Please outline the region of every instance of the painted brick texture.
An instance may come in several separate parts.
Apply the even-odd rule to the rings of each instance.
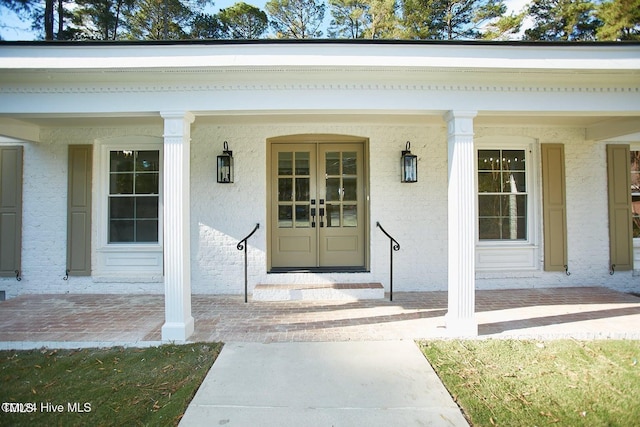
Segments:
[[[377,220],[401,243],[401,250],[394,253],[394,291],[441,291],[447,288],[447,140],[445,124],[385,124],[392,122],[323,123],[311,120],[304,122],[251,123],[251,119],[215,122],[196,118],[191,135],[191,273],[193,294],[239,294],[244,291],[243,254],[235,245],[260,222],[260,228],[248,243],[249,291],[258,283],[273,284],[350,282],[379,282],[389,287],[389,241],[375,226]],[[266,209],[267,139],[278,136],[313,133],[353,135],[369,138],[370,212],[370,273],[332,274],[267,274],[267,213]],[[162,278],[100,279],[74,277],[64,280],[66,253],[67,148],[69,144],[90,144],[98,138],[133,135],[162,136],[162,121],[156,125],[91,128],[86,127],[44,128],[39,144],[25,143],[22,281],[1,277],[0,287],[10,297],[24,293],[164,293]],[[492,289],[599,285],[621,290],[637,290],[637,280],[630,271],[609,275],[608,232],[605,143],[584,140],[584,129],[561,127],[505,127],[476,127],[476,137],[507,136],[511,135],[535,138],[540,143],[564,143],[566,159],[568,246],[570,275],[542,272],[542,258],[538,260],[538,269],[531,271],[492,271],[477,273],[477,288]],[[227,141],[235,159],[235,184],[217,184],[215,178],[216,156],[222,152],[223,141]],[[418,155],[418,183],[400,184],[400,152],[410,140],[412,152]],[[537,243],[542,246],[540,205],[542,198],[538,173],[535,214]],[[540,158],[534,154],[534,166],[539,172]],[[99,232],[94,221],[93,242]]]

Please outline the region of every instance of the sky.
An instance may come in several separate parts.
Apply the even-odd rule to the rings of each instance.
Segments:
[[[0,8],[0,22],[5,25],[0,29],[0,35],[3,40],[34,40],[34,36],[30,29],[30,22],[22,22],[12,13],[3,8]],[[240,1],[250,4],[264,10],[267,0],[213,0],[214,6],[211,13],[216,13],[221,9],[227,8]],[[505,3],[507,5],[509,12],[519,12],[529,0],[506,0]]]

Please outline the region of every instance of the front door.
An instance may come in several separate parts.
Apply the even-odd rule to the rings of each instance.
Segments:
[[[331,268],[341,269],[365,267],[365,221],[364,148],[363,143],[311,143],[285,144],[273,143],[271,147],[271,269],[286,268],[298,269]]]

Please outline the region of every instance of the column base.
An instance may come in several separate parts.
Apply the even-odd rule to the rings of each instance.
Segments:
[[[445,322],[447,333],[450,337],[460,338],[469,337],[478,337],[478,326],[477,321],[475,317],[469,318],[457,318],[451,315],[451,313],[447,313],[445,316]]]
[[[194,330],[194,318],[190,316],[185,322],[166,322],[162,327],[162,341],[171,341],[169,342],[179,341],[184,342],[193,334]]]

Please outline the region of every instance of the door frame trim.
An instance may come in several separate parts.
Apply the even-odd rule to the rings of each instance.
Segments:
[[[272,146],[279,144],[291,144],[302,143],[327,144],[331,143],[335,144],[352,143],[362,144],[364,156],[363,161],[364,211],[364,267],[358,267],[358,272],[370,272],[370,247],[371,243],[370,236],[370,205],[369,138],[351,135],[335,134],[293,134],[267,138],[266,143],[266,198],[265,203],[267,227],[266,234],[266,247],[267,273],[279,273],[285,270],[277,268],[272,269],[271,252],[271,246],[272,232],[271,228],[273,195],[272,182]],[[321,268],[316,269],[308,268],[299,268],[294,271],[313,273],[322,272]],[[332,271],[347,271],[349,268],[333,268]]]

